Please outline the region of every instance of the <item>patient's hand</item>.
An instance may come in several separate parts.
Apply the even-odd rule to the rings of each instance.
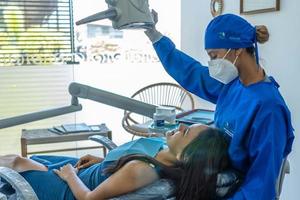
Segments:
[[[55,169],[53,170],[59,177],[65,181],[66,181],[70,178],[76,176],[78,172],[78,169],[74,168],[71,164],[68,164],[60,168],[60,170]]]
[[[94,156],[88,154],[88,155],[81,157],[79,161],[76,163],[75,167],[78,169],[86,168],[94,164],[99,163],[103,161],[103,158],[98,157]]]

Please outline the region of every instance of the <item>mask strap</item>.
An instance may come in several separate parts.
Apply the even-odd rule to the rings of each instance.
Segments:
[[[231,48],[229,49],[228,50],[224,56],[223,59],[225,59],[228,54],[232,49]],[[233,63],[234,64],[235,64],[239,56],[239,54],[235,59]]]
[[[227,55],[228,55],[231,50],[231,48],[229,49],[228,50],[225,55],[224,55],[222,59],[225,59]]]
[[[239,54],[235,59],[233,63],[235,65],[236,62],[239,56]]]

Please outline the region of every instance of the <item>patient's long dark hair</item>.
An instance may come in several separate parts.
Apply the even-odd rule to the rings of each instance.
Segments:
[[[196,200],[211,200],[216,199],[216,189],[217,177],[218,173],[222,172],[230,167],[228,152],[229,142],[224,133],[218,129],[213,128],[209,128],[205,130],[184,149],[181,155],[180,159],[182,163],[183,169],[181,180],[175,185],[177,186],[176,193],[176,200],[187,200],[191,199]]]
[[[152,164],[160,168],[160,177],[163,178],[172,179],[175,184],[176,200],[210,200],[216,198],[216,190],[217,174],[230,167],[229,164],[228,150],[229,142],[225,137],[223,132],[218,129],[212,128],[207,128],[200,133],[190,144],[186,146],[181,155],[180,161],[179,161],[172,167],[164,165],[153,158],[145,155],[136,154],[125,156],[120,158],[115,165],[105,170],[108,173],[113,173],[120,169],[123,165],[132,160],[141,160]]]

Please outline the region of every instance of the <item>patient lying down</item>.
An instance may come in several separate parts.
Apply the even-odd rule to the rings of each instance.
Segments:
[[[201,125],[195,125],[189,126],[180,125],[179,129],[168,133],[166,139],[166,147],[165,140],[160,138],[143,138],[126,143],[109,152],[105,159],[88,155],[79,159],[75,158],[56,156],[33,156],[29,159],[14,155],[0,156],[0,165],[11,168],[19,172],[27,180],[34,190],[40,200],[61,200],[65,199],[69,200],[73,199],[84,200],[97,200],[106,199],[124,194],[130,192],[147,185],[161,178],[173,179],[176,187],[176,200],[189,199],[215,199],[216,193],[216,188],[217,174],[229,167],[229,159],[227,154],[228,142],[220,130]]]

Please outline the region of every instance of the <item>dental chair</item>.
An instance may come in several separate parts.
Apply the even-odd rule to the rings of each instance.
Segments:
[[[35,193],[31,187],[22,176],[13,170],[4,167],[0,167],[0,200],[39,200]],[[111,200],[141,200],[139,199],[148,200],[175,200],[174,193],[174,186],[171,180],[161,179],[149,185],[140,189],[139,189],[134,192],[110,199]],[[217,185],[217,189],[216,191],[220,199],[226,198],[232,194],[240,185],[242,181],[238,175],[233,171],[227,171],[218,175]],[[89,137],[90,140],[101,143],[103,145],[109,150],[111,150],[117,147],[112,141],[105,137],[97,135]]]
[[[91,100],[132,112],[151,118],[156,109],[156,105],[149,104],[133,99],[95,88],[89,86],[76,83],[71,83],[69,87],[69,92],[72,97],[71,105],[59,108],[32,113],[0,120],[0,129],[48,118],[79,111],[83,108],[78,102],[78,98],[82,98]],[[0,200],[39,200],[31,187],[21,175],[11,169],[0,167]],[[174,187],[171,180],[161,179],[153,183],[132,193],[113,198],[113,200],[161,200],[159,199],[176,200],[173,196],[174,192]],[[235,192],[242,182],[240,177],[236,171],[228,171],[219,174],[217,182],[217,195],[222,199],[226,198]],[[276,200],[278,200],[282,189],[282,184],[284,179],[284,175],[289,172],[289,162],[285,159],[282,165],[276,187]],[[89,139],[99,142],[110,150],[117,146],[104,137],[98,136],[94,136]]]
[[[37,196],[31,187],[26,181],[23,177],[16,172],[8,168],[0,167],[0,200],[38,200]],[[110,199],[113,200],[141,200],[139,199],[148,200],[175,200],[174,193],[174,186],[172,181],[165,179],[161,179],[147,186],[137,190],[134,192]],[[216,192],[220,200],[221,199],[225,199],[232,195],[238,188],[242,184],[242,179],[237,172],[231,170],[219,174],[217,181],[217,188]],[[276,186],[276,200],[280,200],[279,199],[282,189],[282,185],[284,180],[285,173],[290,173],[290,168],[288,160],[284,158],[280,171]],[[105,137],[96,135],[90,137],[90,140],[101,143],[103,145],[109,150],[111,150],[117,147],[112,141]]]

